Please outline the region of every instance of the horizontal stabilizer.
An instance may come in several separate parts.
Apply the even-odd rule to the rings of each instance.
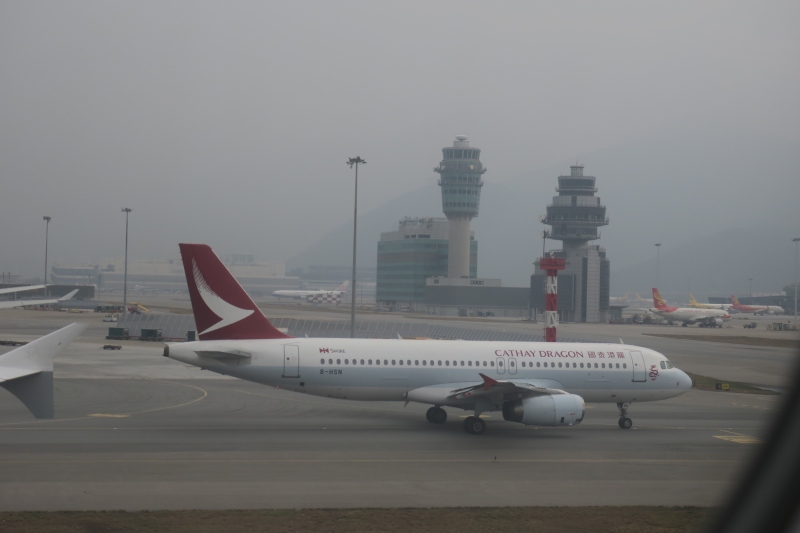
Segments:
[[[53,388],[53,362],[55,357],[62,352],[67,345],[84,331],[88,324],[74,323],[48,335],[40,338],[0,356],[0,385],[22,401],[36,418],[54,418]]]

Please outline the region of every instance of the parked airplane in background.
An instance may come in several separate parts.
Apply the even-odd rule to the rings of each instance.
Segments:
[[[648,310],[671,321],[681,322],[685,328],[690,324],[697,324],[701,327],[722,327],[725,320],[730,320],[730,316],[726,311],[719,309],[680,308],[667,306],[665,301],[661,296],[657,288],[653,288],[653,299],[655,307]]]
[[[78,292],[78,288],[59,298],[22,300],[6,300],[0,301],[0,309],[5,309],[18,307],[46,305],[63,302],[71,299]],[[35,288],[41,288],[45,286],[31,286],[23,288],[23,290],[31,290]],[[20,289],[16,287],[17,291],[9,291],[5,289],[0,290],[1,291],[7,291],[4,293],[16,292]],[[1,295],[4,292],[0,292]]]
[[[690,292],[689,297],[689,307],[695,308],[706,309],[722,309],[727,311],[731,306],[731,304],[721,304],[701,303],[696,300]]]
[[[763,305],[745,305],[740,303],[735,295],[731,295],[731,301],[732,303],[731,308],[739,312],[745,313],[762,314],[780,314],[785,312],[783,308],[779,306]]]
[[[200,341],[166,344],[164,356],[218,373],[297,392],[349,400],[417,402],[432,405],[425,414],[429,422],[442,425],[448,417],[443,405],[473,412],[463,422],[466,433],[481,434],[486,428],[480,414],[500,410],[505,420],[536,426],[566,426],[581,423],[585,414],[584,401],[618,404],[620,428],[630,429],[632,422],[626,415],[630,402],[668,399],[683,394],[692,387],[691,378],[671,364],[662,354],[638,346],[602,343],[531,343],[492,341],[406,340],[343,338],[293,338],[274,328],[208,245],[200,244],[179,244]]]
[[[274,291],[271,295],[281,298],[304,299],[312,303],[341,303],[341,295],[347,292],[349,281],[345,281],[335,290],[330,291],[324,290],[282,290]]]
[[[87,324],[74,323],[26,344],[0,356],[0,385],[19,399],[37,419],[54,417],[53,364],[54,358],[87,327]]]

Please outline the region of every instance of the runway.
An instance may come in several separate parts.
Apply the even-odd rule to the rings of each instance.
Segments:
[[[112,510],[557,505],[718,505],[763,437],[781,397],[693,391],[673,400],[632,405],[633,430],[619,430],[615,405],[589,405],[585,421],[577,427],[536,429],[503,421],[499,413],[487,419],[486,435],[467,435],[460,426],[463,413],[451,409],[444,427],[425,422],[425,405],[395,403],[366,403],[310,397],[219,376],[163,358],[160,344],[129,342],[118,352],[103,351],[99,323],[66,350],[56,363],[56,420],[36,421],[12,395],[0,390],[0,510]],[[762,366],[763,381],[781,382],[792,359],[790,350],[775,348],[734,350],[735,360],[728,366],[731,345],[650,338],[668,347],[680,346],[671,357],[682,369],[695,372],[692,366],[724,368],[745,375]],[[37,326],[30,325],[25,333],[38,334]]]

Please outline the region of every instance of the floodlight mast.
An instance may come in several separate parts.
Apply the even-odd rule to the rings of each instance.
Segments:
[[[128,253],[128,223],[129,213],[133,210],[130,208],[122,208],[122,212],[124,212],[126,216],[125,237],[125,248],[124,271],[123,305],[122,315],[125,316],[127,315],[127,275]]]
[[[355,164],[355,185],[354,208],[353,246],[352,269],[351,294],[351,328],[350,337],[355,338],[355,301],[356,279],[356,255],[357,233],[357,209],[358,187],[358,168],[359,164],[366,164],[366,161],[359,156],[353,158],[349,158],[347,162],[351,169]]]

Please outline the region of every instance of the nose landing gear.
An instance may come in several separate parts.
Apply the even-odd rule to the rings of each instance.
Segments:
[[[626,416],[629,405],[628,403],[616,403],[619,411],[620,417],[618,424],[621,429],[630,429],[632,426],[632,420]]]

